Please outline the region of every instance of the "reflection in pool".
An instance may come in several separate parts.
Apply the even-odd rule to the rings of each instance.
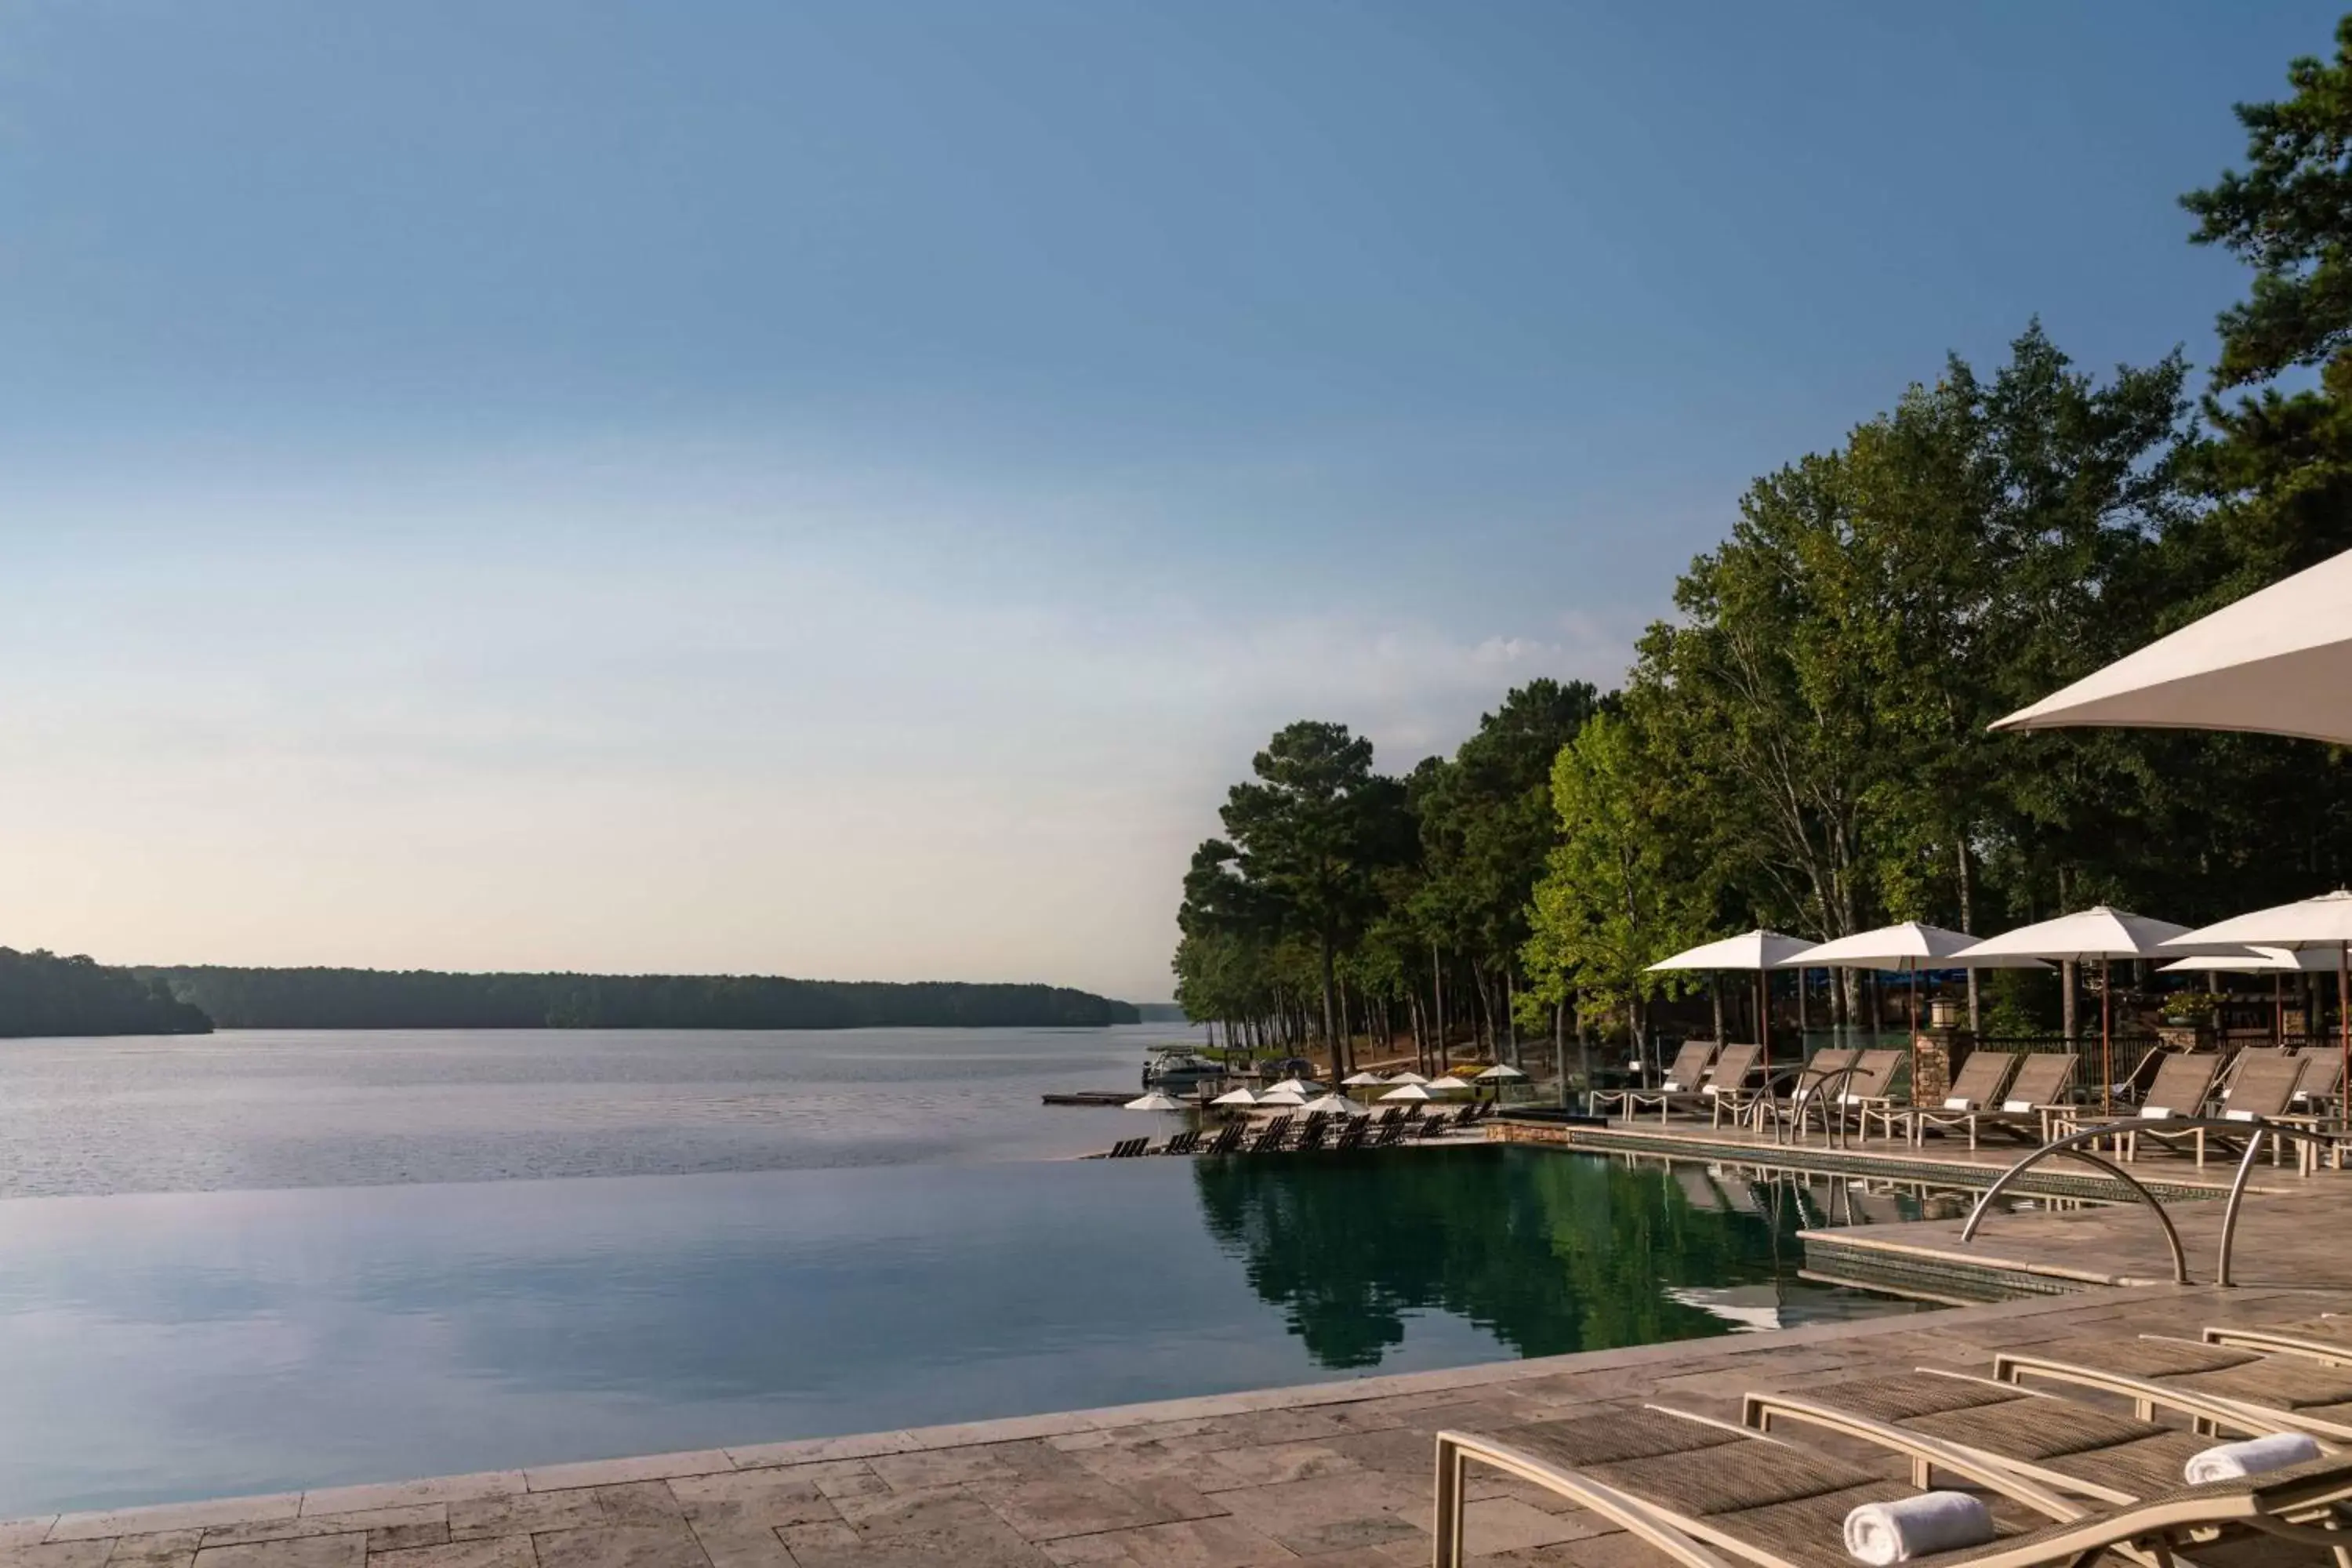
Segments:
[[[1,1515],[423,1475],[1016,1415],[1711,1334],[1903,1305],[1799,1280],[1795,1229],[1822,1218],[1795,1189],[1544,1151],[1481,1147],[1348,1158],[1016,1163],[25,1200],[0,1204]]]

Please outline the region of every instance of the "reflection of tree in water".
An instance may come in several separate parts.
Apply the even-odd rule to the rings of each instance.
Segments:
[[[1241,1157],[1196,1161],[1196,1183],[1208,1227],[1224,1248],[1243,1259],[1253,1289],[1281,1309],[1318,1364],[1333,1369],[1373,1366],[1404,1337],[1404,1318],[1419,1310],[1440,1309],[1482,1326],[1523,1355],[1544,1355],[1724,1333],[1730,1324],[1664,1296],[1665,1288],[1768,1282],[1794,1267],[1799,1216],[1791,1204],[1779,1215],[1701,1207],[1664,1167],[1628,1168],[1612,1161],[1500,1148],[1379,1156]]]

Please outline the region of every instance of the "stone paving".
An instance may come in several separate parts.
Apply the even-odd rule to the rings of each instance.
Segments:
[[[1301,1387],[961,1426],[26,1520],[0,1524],[0,1568],[1029,1568],[1084,1564],[1156,1568],[1244,1568],[1304,1560],[1325,1568],[1392,1568],[1430,1561],[1432,1436],[1441,1427],[1492,1431],[1605,1405],[1658,1402],[1734,1418],[1739,1394],[1918,1364],[1984,1369],[1993,1351],[2082,1333],[2194,1332],[2205,1321],[2260,1321],[2352,1307],[2352,1291],[2165,1287],[2105,1289],[2066,1298]],[[1491,1475],[1473,1483],[1467,1518],[1472,1561],[1482,1567],[1626,1568],[1656,1560],[1643,1546],[1543,1491]]]

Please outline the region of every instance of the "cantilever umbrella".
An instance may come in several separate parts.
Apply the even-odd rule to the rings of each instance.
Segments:
[[[2344,1068],[2352,1070],[2352,990],[2347,987],[2352,977],[2352,890],[2339,890],[2246,914],[2184,933],[2167,944],[2170,948],[2234,943],[2333,952],[2338,980],[2339,1049]],[[2352,1092],[2352,1071],[2339,1081]]]
[[[1977,944],[1974,936],[1916,921],[1905,921],[1807,947],[1781,960],[1780,967],[1863,968],[1904,973],[1908,978],[1912,1082],[1917,1083],[1916,977],[1920,968],[1969,967],[2045,967],[2034,958],[1991,957],[1973,963],[1961,955]]]
[[[1768,971],[1789,966],[1792,957],[1811,945],[1801,939],[1760,928],[1742,934],[1694,947],[1648,966],[1649,971],[1753,971],[1757,973],[1759,1042],[1765,1071],[1770,1070]]]
[[[2090,909],[2033,924],[1985,940],[1958,956],[1964,963],[1979,956],[2022,955],[2080,963],[2096,960],[2101,966],[2102,1110],[2111,1112],[2113,1093],[2110,964],[2114,958],[2168,957],[2179,953],[2184,946],[2233,948],[2237,944],[2184,941],[2190,935],[2186,927],[2096,905]]]
[[[2352,744],[2352,552],[2347,552],[2214,612],[1992,725],[1994,729],[2025,730],[2079,725],[2191,728],[2259,731]]]

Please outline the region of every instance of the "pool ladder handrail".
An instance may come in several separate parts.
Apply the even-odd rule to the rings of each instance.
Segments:
[[[2231,1276],[2235,1230],[2249,1181],[2265,1137],[2329,1147],[2340,1142],[2342,1133],[2326,1133],[2263,1117],[2227,1118],[2199,1115],[2131,1118],[2078,1131],[2052,1141],[2021,1158],[1985,1190],[1963,1226],[1961,1244],[1971,1243],[1997,1198],[2034,1165],[2053,1155],[2065,1154],[2084,1161],[2120,1181],[2155,1214],[2165,1234],[2172,1258],[2175,1284],[2192,1284],[2181,1239],[2162,1202],[2120,1164],[2081,1146],[2089,1142],[2149,1129],[2170,1131],[2206,1128],[2244,1135],[2248,1141],[2227,1196],[2218,1252],[2215,1284],[2227,1288],[2235,1284]]]

